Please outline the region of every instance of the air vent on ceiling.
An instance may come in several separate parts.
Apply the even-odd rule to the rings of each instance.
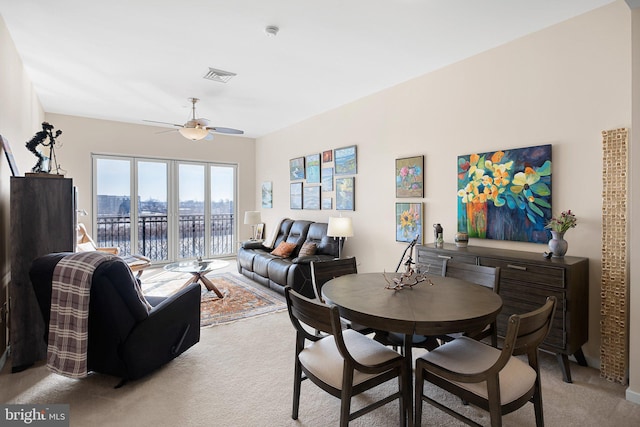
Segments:
[[[202,78],[206,79],[226,83],[233,77],[236,76],[236,73],[221,70],[209,67],[209,72]]]

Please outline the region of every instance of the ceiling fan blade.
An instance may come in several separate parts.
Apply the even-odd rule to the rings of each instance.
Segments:
[[[219,127],[208,127],[206,128],[214,132],[228,134],[244,134],[244,131],[236,129],[231,128]]]
[[[148,120],[144,120],[142,121],[153,123],[163,124],[168,125],[179,127],[184,127],[182,126],[184,125],[171,123],[158,121]]]

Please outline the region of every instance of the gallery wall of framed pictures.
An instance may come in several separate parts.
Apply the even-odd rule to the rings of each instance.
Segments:
[[[290,192],[290,209],[339,210],[355,211],[355,176],[357,172],[357,145],[343,147],[297,157],[289,160]]]

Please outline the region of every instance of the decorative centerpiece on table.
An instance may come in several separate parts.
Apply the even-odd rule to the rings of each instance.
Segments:
[[[397,291],[406,288],[410,288],[424,281],[428,281],[428,284],[433,285],[430,279],[424,274],[418,273],[413,269],[411,259],[409,259],[405,264],[405,271],[400,276],[391,278],[391,279],[387,277],[386,272],[383,272],[383,276],[387,284],[384,289],[394,290]],[[427,273],[429,268],[427,266]]]
[[[564,238],[565,232],[571,228],[575,228],[577,224],[577,219],[570,209],[566,211],[563,211],[559,217],[553,217],[547,224],[545,228],[550,230],[552,237],[548,244],[550,252],[551,252],[553,257],[562,257],[566,254],[568,247],[568,242]]]

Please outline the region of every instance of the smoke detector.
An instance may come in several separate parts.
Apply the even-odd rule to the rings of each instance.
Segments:
[[[268,37],[274,37],[278,34],[279,30],[280,29],[276,26],[274,26],[270,25],[265,28],[265,30],[264,30]]]

